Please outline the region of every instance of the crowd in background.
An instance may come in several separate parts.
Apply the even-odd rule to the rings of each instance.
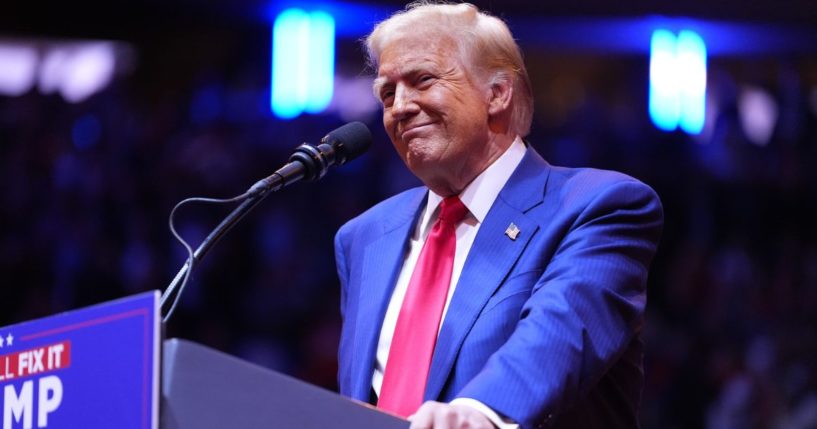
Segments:
[[[634,176],[655,188],[665,206],[666,226],[650,276],[647,321],[645,327],[647,384],[642,403],[642,423],[645,428],[817,428],[817,126],[813,90],[795,66],[762,82],[780,106],[777,124],[767,145],[751,144],[740,125],[738,102],[741,85],[724,67],[711,82],[719,103],[704,139],[655,130],[646,116],[645,89],[637,78],[619,84],[629,96],[599,95],[589,89],[557,122],[543,113],[536,117],[529,142],[553,164],[614,169]],[[175,202],[190,196],[235,196],[285,162],[292,148],[304,140],[314,142],[344,121],[335,114],[307,116],[289,122],[274,119],[268,112],[263,85],[237,87],[216,74],[183,88],[145,99],[125,79],[83,103],[72,105],[57,97],[32,93],[12,98],[0,97],[0,326],[153,289],[164,289],[187,256],[168,231],[167,218]],[[166,334],[200,342],[331,389],[335,387],[336,353],[340,325],[338,281],[335,277],[332,236],[340,225],[389,195],[418,184],[393,152],[375,111],[364,118],[375,135],[374,148],[360,159],[333,171],[319,183],[301,183],[272,195],[219,243],[194,274]],[[192,204],[179,211],[176,227],[191,243],[198,243],[232,207]],[[547,86],[532,73],[534,86],[545,92]]]

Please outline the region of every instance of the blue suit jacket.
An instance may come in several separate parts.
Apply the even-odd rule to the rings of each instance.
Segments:
[[[424,399],[448,402],[456,397],[475,398],[524,427],[629,428],[638,426],[637,416],[643,382],[641,329],[644,318],[648,266],[655,252],[663,221],[662,205],[653,190],[629,176],[603,170],[551,167],[531,147],[497,198],[479,230],[456,287],[435,348]],[[416,222],[426,198],[427,188],[415,188],[383,201],[342,227],[335,238],[336,258],[341,285],[343,324],[339,354],[339,381],[341,393],[366,402],[369,398],[376,348],[383,319]],[[521,230],[515,241],[504,234],[511,222]]]

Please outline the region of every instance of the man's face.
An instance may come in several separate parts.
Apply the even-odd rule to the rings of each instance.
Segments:
[[[478,81],[476,74],[462,58],[454,43],[447,39],[429,40],[417,37],[395,39],[382,50],[375,90],[383,104],[383,120],[385,128],[397,151],[410,170],[435,192],[457,193],[486,166],[481,165],[488,145],[488,103],[490,99],[490,90],[487,84]]]

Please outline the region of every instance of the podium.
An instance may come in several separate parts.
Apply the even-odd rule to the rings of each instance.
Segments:
[[[291,428],[295,429],[358,428],[406,429],[410,425],[406,421],[386,414],[347,398],[195,343],[178,339],[164,340],[161,415],[161,429],[216,429],[232,427],[249,428]]]
[[[149,292],[85,308],[0,328],[0,419],[4,428],[158,429],[259,428],[303,429],[346,428],[405,429],[410,425],[407,421],[381,412],[369,406],[192,342],[173,338],[162,342],[158,292]]]

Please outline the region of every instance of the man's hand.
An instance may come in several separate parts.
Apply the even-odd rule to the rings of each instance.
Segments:
[[[409,417],[411,424],[410,429],[494,429],[496,428],[490,420],[484,415],[478,411],[467,406],[459,405],[453,405],[432,401],[427,401],[420,407],[416,413]]]

